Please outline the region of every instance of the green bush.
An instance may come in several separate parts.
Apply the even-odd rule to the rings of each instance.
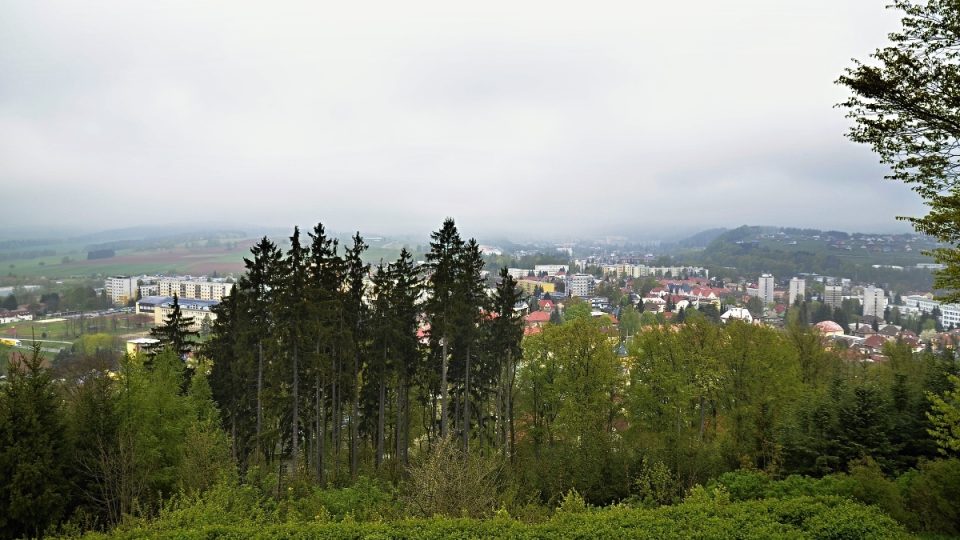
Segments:
[[[313,521],[308,518],[286,522],[260,522],[237,515],[230,519],[201,515],[207,512],[217,512],[221,507],[205,506],[192,516],[193,523],[186,521],[187,514],[182,511],[175,517],[167,513],[155,521],[124,525],[108,535],[90,534],[90,538],[116,539],[137,538],[172,538],[199,539],[214,538],[297,539],[320,538],[395,538],[400,539],[493,538],[536,539],[557,538],[658,538],[668,539],[705,538],[781,538],[880,539],[908,537],[901,526],[875,508],[837,497],[804,497],[796,499],[725,502],[708,499],[651,509],[616,506],[572,512],[557,512],[553,518],[541,523],[527,524],[500,513],[493,519],[443,518],[406,519],[391,521],[367,522],[346,519],[339,521]]]

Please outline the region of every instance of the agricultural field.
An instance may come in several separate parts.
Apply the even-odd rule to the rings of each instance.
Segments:
[[[134,247],[114,248],[115,256],[88,260],[89,249],[111,244],[93,244],[77,241],[50,241],[46,243],[34,241],[27,247],[19,245],[3,245],[14,241],[0,241],[0,278],[13,279],[59,279],[100,277],[110,275],[132,275],[153,274],[182,275],[239,274],[244,271],[244,258],[258,238],[250,236],[241,238],[233,237],[227,240],[175,241],[147,240],[132,242],[116,242],[121,245],[138,244]],[[367,241],[370,245],[363,258],[372,264],[391,262],[399,255],[400,249],[396,242]],[[275,238],[281,248],[287,248],[286,237]],[[341,239],[341,246],[349,245],[349,240]]]
[[[83,328],[78,318],[65,319],[61,318],[24,321],[0,325],[0,338],[11,338],[23,340],[22,349],[28,348],[30,342],[35,339],[40,342],[46,353],[62,349],[70,349],[83,335],[104,334],[123,339],[130,339],[146,335],[154,324],[152,315],[128,313],[121,313],[102,316],[88,317],[83,320]]]
[[[160,273],[202,275],[217,272],[221,274],[240,273],[244,268],[243,257],[248,254],[253,239],[238,243],[236,247],[204,247],[194,248],[178,247],[170,249],[142,250],[118,250],[115,257],[87,260],[84,252],[71,251],[39,258],[10,260],[1,262],[0,271],[9,276],[32,277],[44,277],[54,279],[74,277],[104,276],[115,274],[155,274]]]

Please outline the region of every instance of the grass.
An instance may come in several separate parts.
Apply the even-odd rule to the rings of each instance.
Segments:
[[[48,323],[40,321],[25,321],[0,325],[0,337],[15,337],[22,340],[31,340],[34,336],[39,340],[64,341],[74,343],[81,335],[78,320],[74,319]],[[84,334],[101,333],[118,336],[134,334],[144,334],[152,325],[152,318],[146,315],[126,314],[118,314],[95,319],[85,319],[85,325]],[[115,329],[112,320],[117,320]]]

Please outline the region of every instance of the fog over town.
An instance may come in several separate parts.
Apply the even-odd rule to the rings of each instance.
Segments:
[[[476,234],[555,238],[595,234],[653,236],[746,224],[796,226],[884,232],[909,230],[893,217],[921,213],[921,202],[901,184],[881,181],[885,171],[868,149],[845,140],[845,111],[832,107],[846,95],[834,82],[853,56],[864,57],[882,44],[899,19],[870,0],[784,2],[754,0],[732,3],[698,1],[675,3],[608,2],[589,7],[577,2],[486,2],[467,6],[438,1],[393,3],[103,2],[94,7],[71,2],[7,2],[0,18],[0,182],[8,204],[2,221],[10,227],[56,227],[90,231],[136,224],[216,223],[284,226],[323,219],[334,229],[424,235],[449,214]]]

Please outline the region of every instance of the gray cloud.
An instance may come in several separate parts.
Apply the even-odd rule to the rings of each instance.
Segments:
[[[834,106],[844,95],[832,82],[850,61],[881,45],[897,19],[870,0],[786,3],[765,1],[660,3],[620,2],[488,2],[472,5],[437,1],[349,3],[319,2],[40,2],[23,0],[0,6],[0,183],[16,202],[3,217],[12,223],[100,227],[203,220],[280,225],[325,221],[335,228],[424,233],[450,214],[471,234],[572,236],[627,231],[651,235],[674,228],[758,223],[862,229],[904,229],[893,216],[923,211],[918,199],[903,186],[882,181],[883,172],[870,152],[843,139],[847,122]]]

